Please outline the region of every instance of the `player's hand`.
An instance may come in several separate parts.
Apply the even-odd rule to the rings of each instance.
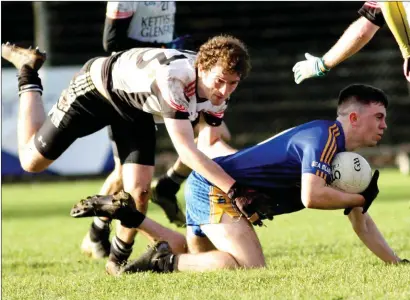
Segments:
[[[306,60],[296,63],[292,69],[294,73],[294,78],[297,85],[306,79],[314,77],[319,77],[324,76],[331,70],[325,66],[322,58],[317,57],[313,56],[308,53],[305,53]]]
[[[404,75],[408,82],[410,82],[410,57],[409,57],[404,60],[403,68],[404,74]]]
[[[363,206],[363,209],[362,214],[366,213],[372,203],[379,193],[378,184],[377,184],[379,176],[379,170],[375,170],[370,183],[368,187],[361,193],[359,194],[361,195],[365,198],[365,202]],[[352,208],[346,208],[344,211],[344,215],[348,215],[351,212]]]
[[[239,211],[241,213],[254,225],[262,226],[263,224],[261,220],[261,216],[257,213],[255,205],[258,200],[266,201],[265,198],[269,198],[266,194],[260,193],[253,189],[242,185],[237,182],[236,181],[230,189],[227,194],[229,198],[231,198],[233,203]]]

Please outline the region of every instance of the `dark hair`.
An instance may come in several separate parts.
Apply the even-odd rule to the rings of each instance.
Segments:
[[[371,103],[378,103],[383,105],[387,110],[388,104],[388,100],[386,94],[382,90],[372,86],[364,84],[352,84],[340,91],[339,95],[338,106],[339,106],[352,100],[364,105],[367,105]]]
[[[201,65],[204,70],[208,71],[219,62],[224,70],[230,73],[236,73],[242,78],[240,79],[246,78],[251,68],[250,59],[247,48],[243,42],[233,36],[227,35],[219,35],[210,39],[200,47],[196,61],[195,66]]]

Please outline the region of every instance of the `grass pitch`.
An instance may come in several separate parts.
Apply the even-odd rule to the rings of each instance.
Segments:
[[[151,299],[349,299],[410,299],[410,265],[400,266],[386,265],[370,252],[358,239],[342,211],[325,211],[305,210],[290,215],[280,216],[267,223],[267,227],[257,229],[266,256],[268,268],[261,270],[246,270],[199,273],[184,273],[162,274],[142,273],[115,278],[104,274],[104,261],[92,261],[79,253],[80,243],[90,224],[91,219],[73,219],[68,215],[73,204],[83,197],[96,193],[102,184],[101,180],[54,183],[8,184],[2,187],[2,299]],[[392,248],[403,258],[410,258],[410,178],[391,170],[382,170],[379,182],[381,192],[369,211],[379,228]],[[168,223],[162,211],[152,203],[148,215],[166,226],[177,228]],[[146,248],[147,240],[138,235],[132,258],[137,257]]]

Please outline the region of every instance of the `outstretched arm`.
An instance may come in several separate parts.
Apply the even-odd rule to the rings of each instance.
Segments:
[[[323,60],[326,67],[330,69],[334,67],[356,53],[360,50],[372,39],[374,35],[380,27],[374,24],[364,17],[360,17],[360,18],[350,25],[333,47],[323,56]]]
[[[370,250],[383,261],[389,263],[397,263],[401,261],[401,260],[394,252],[389,246],[378,229],[376,225],[368,213],[362,214],[362,208],[357,208],[356,206],[348,216],[354,230],[358,236],[361,240],[367,247]]]
[[[364,17],[361,17],[350,25],[333,47],[321,58],[319,57],[313,56],[308,53],[305,54],[306,59],[295,64],[292,70],[294,73],[295,82],[298,84],[306,79],[323,76],[330,70],[359,51],[369,42],[380,27],[374,24]]]
[[[235,181],[232,177],[227,174],[220,166],[210,159],[203,153],[197,149],[197,147],[194,142],[194,135],[192,127],[189,120],[183,120],[167,118],[164,118],[165,125],[175,148],[179,155],[182,162],[192,169],[196,171],[221,189],[227,193]]]

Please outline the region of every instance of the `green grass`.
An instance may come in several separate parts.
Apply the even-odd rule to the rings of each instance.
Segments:
[[[268,265],[267,269],[192,273],[155,274],[149,273],[135,274],[118,278],[110,277],[104,273],[104,261],[92,261],[80,254],[79,247],[84,234],[88,229],[91,219],[71,219],[69,213],[71,206],[80,199],[97,191],[103,181],[93,181],[2,185],[2,299],[185,299],[410,299],[410,265],[404,266],[385,265],[364,246],[355,235],[342,211],[325,211],[305,210],[291,215],[281,216],[267,223],[268,227],[257,229],[264,249]],[[380,195],[371,208],[370,213],[392,248],[402,257],[410,259],[410,178],[391,170],[382,170],[380,181]],[[148,215],[171,227],[158,207],[152,204]],[[146,247],[147,241],[139,236],[136,241],[132,258],[138,256]]]

